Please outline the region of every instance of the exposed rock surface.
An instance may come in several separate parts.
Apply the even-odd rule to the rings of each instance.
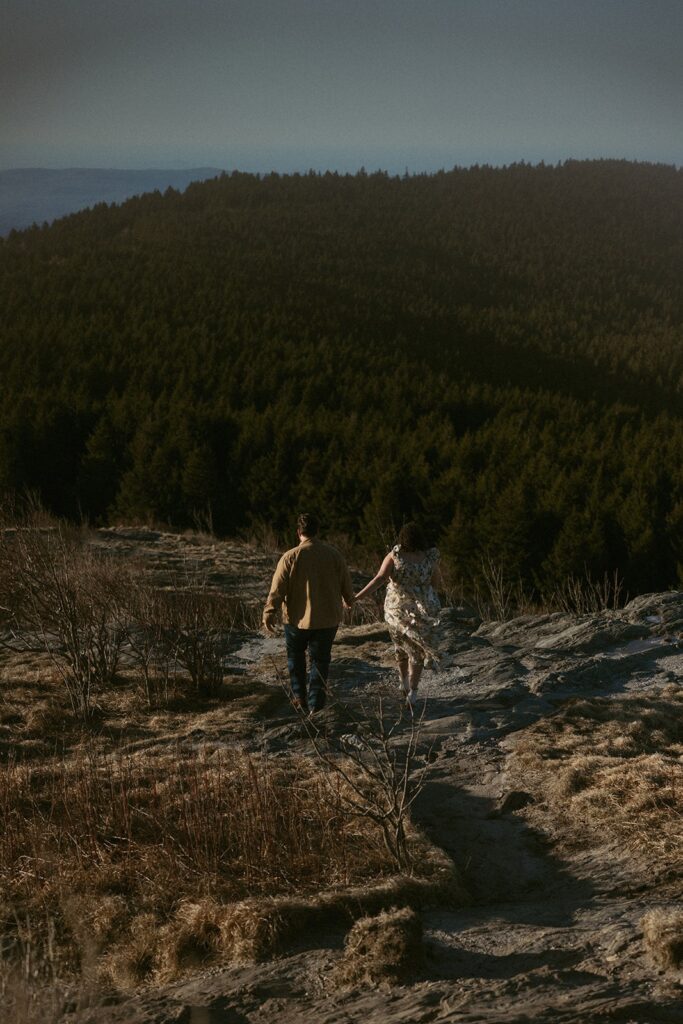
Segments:
[[[137,561],[158,586],[169,586],[202,577],[208,585],[245,601],[263,600],[278,556],[237,541],[215,541],[210,535],[194,534],[181,535],[165,533],[145,527],[117,526],[98,530],[94,536],[94,545],[109,555]]]

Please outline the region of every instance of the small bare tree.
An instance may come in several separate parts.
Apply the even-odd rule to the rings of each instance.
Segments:
[[[156,706],[160,700],[168,700],[170,681],[177,663],[177,636],[169,626],[168,603],[163,594],[143,577],[141,572],[131,581],[132,585],[128,597],[128,612],[124,627],[126,651],[139,671],[146,700],[150,708]]]
[[[424,704],[421,711],[397,704],[394,694],[380,693],[367,700],[362,700],[355,705],[333,700],[321,715],[311,717],[296,708],[318,759],[342,780],[341,799],[351,813],[371,820],[378,828],[387,851],[399,871],[411,872],[413,863],[407,830],[410,810],[423,788],[434,761],[432,748],[420,744],[424,714]],[[337,719],[343,723],[343,732],[338,733],[325,726],[325,717]]]
[[[614,610],[622,606],[628,599],[628,595],[622,599],[623,583],[617,569],[612,573],[605,572],[601,578],[594,578],[586,567],[583,577],[572,575],[564,578],[544,596],[545,603],[567,614],[578,615],[596,613],[607,610]]]
[[[0,613],[5,627],[4,644],[15,649],[46,651],[50,656],[65,686],[74,713],[84,720],[90,717],[92,693],[111,682],[117,670],[123,637],[122,625],[127,588],[126,575],[119,566],[83,546],[80,535],[62,524],[47,529],[30,522],[0,533]]]
[[[161,593],[165,605],[164,620],[166,635],[173,646],[174,657],[178,664],[188,672],[198,693],[210,696],[216,695],[222,683],[224,672],[224,659],[229,649],[234,622],[234,607],[224,595],[210,591],[204,581],[199,586],[188,589],[177,588]]]
[[[482,559],[480,571],[483,582],[483,591],[477,586],[475,596],[475,603],[480,617],[484,620],[507,621],[516,614],[521,614],[527,603],[522,582],[519,578],[514,583],[507,579],[503,568],[489,555]]]

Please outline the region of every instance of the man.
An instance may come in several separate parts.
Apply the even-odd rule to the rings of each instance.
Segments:
[[[297,519],[298,545],[286,552],[280,559],[273,578],[263,615],[263,625],[272,635],[278,609],[282,609],[289,674],[294,702],[303,711],[318,712],[326,703],[326,688],[332,645],[342,614],[343,606],[351,607],[353,600],[352,582],[344,558],[336,548],[318,539],[318,520],[313,514],[303,513]],[[306,672],[306,651],[310,657],[310,670]]]

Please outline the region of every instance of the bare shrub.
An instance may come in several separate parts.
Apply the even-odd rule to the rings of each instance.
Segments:
[[[207,696],[217,695],[222,683],[224,659],[230,648],[230,642],[234,624],[234,603],[223,595],[212,591],[204,583],[197,588],[183,589],[178,587],[161,593],[165,634],[171,643],[175,661],[189,674],[197,693]]]
[[[149,707],[154,707],[162,701],[168,701],[170,684],[177,662],[177,637],[169,624],[168,601],[161,592],[138,575],[132,580],[127,599],[127,612],[124,625],[124,639],[126,650],[139,672],[145,697]]]
[[[384,624],[384,619],[383,606],[380,600],[373,596],[355,603],[349,608],[345,608],[343,611],[342,623],[347,626],[356,626],[380,624]]]
[[[379,828],[385,848],[398,871],[411,871],[415,866],[409,838],[410,809],[424,786],[427,774],[432,767],[431,751],[422,751],[424,760],[419,765],[420,734],[424,713],[406,713],[402,706],[397,707],[394,695],[387,697],[381,693],[373,699],[359,702],[357,707],[338,701],[331,701],[323,715],[339,718],[345,731],[340,733],[318,725],[319,719],[301,716],[318,760],[344,783],[339,790],[340,798],[348,812],[357,817],[371,821]]]
[[[178,669],[184,669],[190,677],[197,693],[206,696],[214,696],[219,692],[223,679],[225,657],[231,647],[235,631],[248,632],[259,628],[261,621],[261,606],[255,601],[246,601],[210,588],[206,575],[187,573],[175,579],[171,587],[162,590],[145,577],[142,568],[129,576],[124,625],[124,640],[127,659],[137,668],[148,705],[154,707],[168,700],[170,688]]]
[[[235,630],[246,632],[258,631],[262,624],[262,604],[259,600],[238,598],[232,595],[223,596],[223,606],[227,619],[231,623],[231,627]]]
[[[587,569],[583,577],[571,575],[563,579],[555,586],[543,594],[543,603],[546,608],[572,615],[581,615],[616,609],[622,606],[628,599],[628,595],[623,596],[623,581],[616,570],[612,573],[605,572],[600,579],[593,578]]]
[[[520,577],[512,578],[506,573],[503,567],[490,556],[481,559],[480,580],[474,587],[473,602],[481,618],[485,621],[507,621],[521,615],[561,612],[570,615],[586,615],[619,608],[628,600],[618,569],[597,579],[586,568],[583,575],[569,575],[551,585],[526,586]]]
[[[536,609],[527,596],[521,578],[509,579],[502,566],[494,561],[490,555],[481,560],[480,572],[481,582],[476,585],[472,601],[480,618],[484,621],[507,621],[516,616]]]
[[[109,684],[115,676],[119,662],[123,635],[122,624],[127,593],[127,575],[121,567],[97,555],[83,545],[81,534],[59,523],[48,530],[30,522],[0,533],[0,612],[6,631],[5,645],[22,650],[47,651],[65,687],[74,713],[82,719],[90,717],[93,693]]]
[[[251,526],[248,534],[245,538],[247,544],[252,547],[257,549],[275,553],[281,551],[283,546],[283,536],[274,529],[271,524],[260,521],[255,521]]]
[[[193,509],[192,518],[194,529],[194,534],[203,542],[210,541],[215,541],[216,536],[214,527],[213,510],[210,500],[203,508]]]
[[[333,980],[339,987],[354,987],[360,984],[375,985],[383,983],[396,984],[414,976],[424,965],[423,931],[421,918],[414,909],[407,907],[399,909],[393,908],[376,916],[360,918],[353,926],[347,936],[342,957],[333,974]]]

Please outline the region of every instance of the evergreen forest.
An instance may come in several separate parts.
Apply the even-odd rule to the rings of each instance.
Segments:
[[[683,171],[670,166],[607,160],[460,169],[401,177],[384,173],[228,174],[178,190],[145,194],[118,205],[101,204],[48,225],[12,232],[0,245],[0,491],[36,492],[54,513],[99,524],[118,520],[167,523],[178,529],[204,522],[223,537],[269,527],[289,540],[297,510],[318,510],[329,533],[345,534],[377,553],[405,518],[423,520],[457,580],[474,585],[488,562],[532,594],[570,575],[618,573],[629,595],[683,585]]]

